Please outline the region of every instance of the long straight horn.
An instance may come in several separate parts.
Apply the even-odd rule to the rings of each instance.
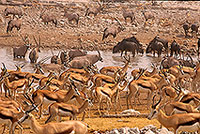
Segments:
[[[4,63],[3,64],[2,62],[4,71],[8,72],[7,71],[7,69]]]
[[[74,87],[76,94],[80,96],[80,93],[77,88],[73,80],[69,78],[69,79],[71,83]]]
[[[122,26],[122,25],[119,20],[115,17],[114,19],[117,21],[120,26]]]
[[[39,43],[38,47],[42,46],[41,45],[41,39],[39,34]]]
[[[33,36],[34,40],[37,46],[39,45],[34,35]]]

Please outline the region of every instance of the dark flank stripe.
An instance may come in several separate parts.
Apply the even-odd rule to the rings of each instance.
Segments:
[[[141,88],[146,88],[151,89],[151,88],[146,86],[139,83],[138,86],[143,87]]]
[[[186,110],[179,107],[174,106],[174,108],[178,109],[180,111],[185,111],[188,112]]]
[[[114,83],[113,81],[108,81],[104,79],[102,79],[103,82],[115,84]]]
[[[200,119],[196,119],[188,122],[182,123],[184,124],[179,124],[179,126],[177,127],[184,126],[191,126],[200,121]]]
[[[101,91],[101,92],[109,97],[110,97],[110,95],[102,90]]]
[[[22,86],[18,86],[16,87],[21,88],[25,85],[20,85]]]
[[[80,80],[75,78],[74,76],[73,79],[74,80],[75,80],[83,84],[83,81]]]
[[[44,95],[44,98],[45,96],[48,100],[53,101],[57,101],[57,99],[52,98],[48,96]]]
[[[12,117],[3,115],[0,113],[0,118],[3,119],[8,119],[12,120],[13,118]]]
[[[190,98],[184,101],[181,102],[185,103],[188,103],[194,99],[192,98]]]
[[[165,89],[165,94],[168,96],[170,96],[170,93],[169,95]]]
[[[62,111],[69,112],[72,114],[73,114],[73,111],[70,110],[59,106],[58,108],[62,110]]]
[[[34,79],[39,80],[40,80],[40,79],[34,76],[32,76]]]

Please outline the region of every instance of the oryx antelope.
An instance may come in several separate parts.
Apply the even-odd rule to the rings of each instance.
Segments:
[[[118,22],[118,26],[117,26],[114,24],[104,29],[103,34],[102,40],[103,40],[109,36],[110,35],[112,35],[114,39],[117,35],[117,34],[126,29],[125,28],[122,24],[121,24],[117,18],[114,19]]]
[[[37,42],[35,36],[32,37],[34,38],[36,45],[37,46],[33,48],[29,54],[29,58],[32,64],[33,63],[37,63],[37,59],[39,58],[39,54],[38,54],[40,51],[40,47],[41,43],[40,36],[39,37],[39,42]]]
[[[20,19],[12,19],[14,20],[10,20],[8,23],[6,33],[7,31],[7,33],[12,31],[14,29],[12,28],[17,28],[18,32],[20,29],[22,24],[22,20]]]

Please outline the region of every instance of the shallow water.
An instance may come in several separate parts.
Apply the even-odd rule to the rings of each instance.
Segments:
[[[34,64],[30,64],[30,62],[28,56],[30,49],[27,53],[25,59],[13,59],[13,49],[10,47],[1,47],[0,50],[0,61],[4,63],[8,69],[16,69],[15,64],[19,65],[17,64],[27,63],[25,67],[21,70],[23,71],[34,72],[34,67],[33,69]],[[130,73],[133,69],[140,68],[146,68],[150,71],[152,70],[151,65],[151,63],[158,64],[159,66],[161,59],[162,61],[162,57],[152,57],[151,55],[147,55],[145,54],[143,55],[137,55],[134,57],[131,56],[131,60],[128,71],[130,75]],[[103,62],[97,62],[96,64],[99,69],[105,66],[123,66],[125,63],[125,59],[120,56],[120,53],[113,54],[111,51],[100,51],[101,54],[103,59]],[[39,52],[39,57],[38,61],[48,56],[52,56],[52,51],[53,51],[54,54],[58,54],[59,52],[59,50],[53,50],[51,51],[51,49],[42,49],[40,53]],[[97,52],[95,51],[88,51],[88,54],[97,54]],[[50,63],[50,60],[49,60],[45,63]],[[2,67],[2,63],[0,66]]]

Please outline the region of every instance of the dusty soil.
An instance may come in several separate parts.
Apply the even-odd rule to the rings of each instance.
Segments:
[[[199,21],[200,17],[199,10],[200,2],[195,2],[191,1],[187,2],[177,2],[173,1],[169,2],[164,2],[158,1],[156,6],[151,6],[150,2],[141,1],[143,2],[123,3],[112,3],[108,4],[104,11],[99,14],[95,17],[92,16],[88,17],[84,16],[87,7],[92,6],[87,3],[79,3],[67,4],[68,9],[79,14],[80,16],[80,21],[78,26],[69,23],[67,19],[63,17],[64,9],[60,7],[48,6],[42,7],[42,5],[35,5],[26,7],[22,6],[25,14],[22,18],[23,22],[20,32],[15,29],[10,33],[6,33],[7,22],[11,19],[8,17],[4,18],[2,14],[0,25],[0,45],[14,47],[23,45],[23,42],[19,34],[23,35],[28,34],[31,42],[35,45],[33,38],[33,35],[37,37],[41,36],[41,45],[44,47],[59,49],[79,48],[89,50],[95,49],[91,44],[93,42],[102,50],[110,50],[119,41],[130,36],[135,35],[137,39],[145,45],[157,35],[165,39],[169,40],[170,44],[174,39],[181,44],[188,43],[190,47],[196,47],[197,37],[185,38],[182,26],[187,20],[191,24]],[[159,123],[155,120],[150,121],[144,118],[120,118],[120,122],[118,118],[107,118],[109,119],[99,118],[97,112],[96,105],[91,109],[90,118],[85,118],[85,122],[90,126],[89,130],[91,133],[95,130],[110,130],[114,128],[129,127],[137,127],[141,128],[149,124],[152,124],[159,127]],[[126,28],[123,32],[119,33],[115,39],[110,37],[104,41],[101,40],[104,29],[113,23],[117,24],[113,17],[118,17],[119,19]],[[56,14],[59,22],[57,27],[50,23],[48,25],[44,25],[39,18],[40,13],[44,10],[44,7],[49,14]],[[136,20],[139,25],[136,27],[128,22],[127,25],[122,17],[121,9],[124,8],[135,11]],[[150,20],[144,28],[144,17],[141,12],[144,9],[156,16],[154,21]],[[142,100],[142,105],[139,105],[135,108],[142,113],[146,113],[150,112],[146,108],[146,100]],[[32,133],[27,125],[22,133]],[[123,109],[119,110],[118,112],[126,109],[125,97],[123,99]],[[42,125],[46,119],[47,116],[39,120],[38,120]],[[2,11],[8,6],[0,5],[0,10]],[[95,7],[98,4],[93,3]],[[5,133],[9,133],[7,129]],[[110,112],[114,114],[114,111]]]
[[[136,2],[128,3],[111,3],[107,4],[102,12],[95,17],[94,18],[92,14],[90,17],[86,17],[85,14],[86,8],[92,5],[94,6],[98,6],[98,4],[94,3],[91,4],[86,2],[84,3],[78,3],[74,2],[73,4],[68,3],[67,4],[65,0],[65,7],[69,10],[79,14],[80,16],[80,20],[78,26],[74,24],[70,24],[67,19],[63,17],[64,11],[62,7],[36,5],[24,7],[22,6],[25,14],[22,18],[23,22],[22,29],[18,32],[15,28],[12,33],[7,34],[6,31],[7,22],[10,20],[10,17],[5,18],[1,17],[2,22],[0,24],[1,29],[0,32],[0,45],[5,45],[15,47],[15,46],[24,45],[19,34],[25,35],[29,33],[31,42],[35,45],[32,35],[39,36],[41,37],[41,42],[43,47],[67,48],[80,48],[89,50],[93,49],[91,43],[94,42],[101,50],[105,50],[112,49],[113,45],[125,38],[135,35],[137,39],[145,45],[157,35],[165,39],[169,40],[170,44],[174,38],[178,43],[183,44],[187,42],[191,46],[195,44],[196,46],[197,38],[185,38],[182,26],[187,20],[191,24],[199,21],[199,12],[198,7],[200,4],[200,2],[177,2],[173,1],[169,2],[159,2],[153,7],[150,2],[145,2],[145,1],[134,3]],[[110,26],[113,23],[117,25],[117,23],[114,19],[116,16],[126,28],[124,31],[119,33],[114,40],[113,37],[109,37],[104,41],[101,40],[105,28]],[[59,23],[57,27],[50,23],[48,25],[44,25],[39,18],[39,16],[44,10],[45,8],[45,12],[56,15]],[[122,16],[122,8],[134,11],[136,19],[138,25],[136,28],[134,24],[130,24],[130,21],[126,24]],[[144,17],[141,12],[143,9],[148,12],[152,13],[155,17],[154,21],[150,20],[146,23],[148,23],[144,28]],[[0,10],[3,11],[7,6],[1,5]]]

